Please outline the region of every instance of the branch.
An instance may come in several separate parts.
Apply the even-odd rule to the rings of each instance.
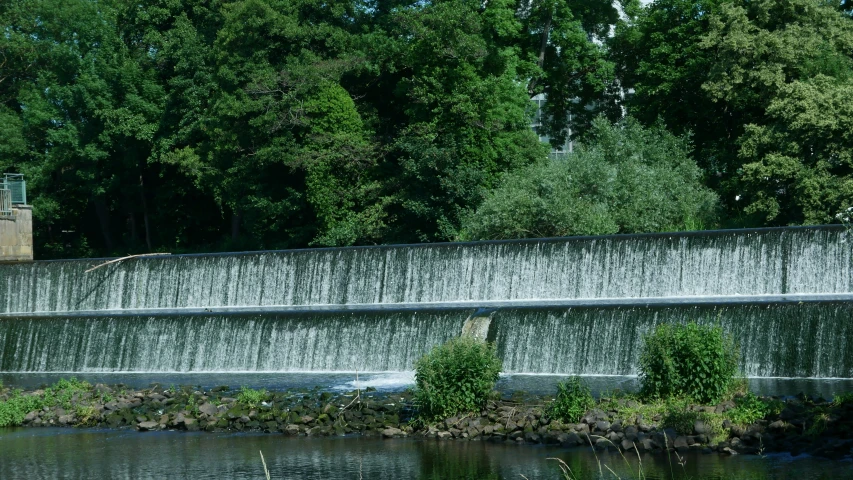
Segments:
[[[149,253],[147,254],[143,254],[131,255],[111,260],[101,264],[95,266],[85,271],[84,273],[88,273],[94,270],[110,264],[115,263],[122,261],[139,257],[149,256],[170,255],[172,254],[168,253]]]

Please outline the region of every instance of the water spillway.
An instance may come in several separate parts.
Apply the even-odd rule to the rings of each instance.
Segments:
[[[0,298],[0,313],[55,312],[171,308],[339,305],[371,305],[536,300],[797,294],[853,293],[851,250],[844,228],[794,228],[528,240],[322,249],[211,255],[177,255],[124,261],[86,272],[105,260],[52,261],[0,266],[0,290],[13,293]]]
[[[853,378],[853,279],[851,275],[853,245],[842,227],[768,229],[403,246],[366,247],[205,255],[180,255],[133,259],[86,271],[106,260],[47,261],[23,265],[0,265],[0,286],[7,294],[0,299],[0,372],[209,372],[392,371],[411,370],[416,359],[433,346],[472,328],[496,343],[507,373],[633,375],[643,334],[662,322],[718,323],[741,343],[742,367],[747,376]]]
[[[414,361],[434,345],[442,343],[457,334],[469,312],[461,311],[436,312],[395,312],[347,314],[179,315],[140,316],[132,315],[71,316],[8,318],[3,320],[4,328],[0,329],[0,371],[32,372],[187,372],[401,371],[411,369]]]
[[[41,317],[8,317],[0,321],[0,372],[206,372],[403,371],[412,369],[416,359],[433,347],[460,333],[475,311],[467,308],[412,311],[232,314],[106,315],[68,315]],[[659,323],[692,321],[720,325],[739,340],[743,373],[753,377],[802,377],[853,378],[853,302],[813,302],[809,303],[603,307],[502,309],[491,313],[483,336],[495,342],[507,373],[610,375],[634,375],[642,336]]]

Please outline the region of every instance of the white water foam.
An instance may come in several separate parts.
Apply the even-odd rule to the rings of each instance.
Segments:
[[[349,391],[360,389],[363,390],[369,387],[375,388],[379,391],[398,391],[415,385],[415,371],[404,371],[402,372],[392,372],[372,375],[360,376],[358,380],[354,379],[351,381],[333,387],[334,390]]]

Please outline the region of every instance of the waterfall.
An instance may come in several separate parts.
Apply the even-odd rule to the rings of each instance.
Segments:
[[[853,292],[851,249],[843,229],[823,227],[574,238],[405,246],[365,247],[209,255],[181,255],[128,260],[83,273],[104,260],[51,261],[20,265],[0,265],[0,289],[13,293],[0,298],[0,313],[99,311],[106,310],[278,306],[408,304],[493,301],[755,295]]]
[[[439,344],[467,330],[469,334],[494,337],[505,372],[596,375],[636,375],[636,362],[643,336],[659,323],[695,321],[706,324],[719,324],[740,343],[744,374],[757,377],[853,377],[853,303],[791,303],[760,305],[621,307],[550,309],[501,309],[490,316],[474,316],[468,309],[356,313],[232,315],[212,314],[146,316],[120,315],[7,318],[0,320],[0,371],[31,372],[202,372],[391,371],[411,370],[417,358]]]
[[[853,304],[849,303],[823,303],[705,306],[684,305],[657,307],[547,309],[515,309],[498,311],[493,320],[499,354],[504,360],[504,371],[520,373],[549,373],[591,375],[637,375],[636,363],[642,343],[642,337],[660,323],[684,323],[691,320],[701,324],[716,324],[731,334],[740,345],[743,374],[754,377],[810,377],[853,378]]]
[[[0,372],[187,372],[390,371],[411,370],[417,357],[453,336],[467,334],[495,341],[506,372],[601,375],[634,375],[643,334],[662,322],[718,323],[740,343],[744,374],[759,377],[822,377],[853,378],[853,245],[842,227],[794,227],[768,229],[395,246],[362,247],[224,254],[159,256],[127,260],[85,272],[106,260],[64,260],[0,266],[0,286],[6,293],[0,300]]]
[[[0,320],[0,371],[12,372],[196,372],[389,371],[411,370],[415,360],[432,348],[459,334],[465,320],[472,311],[450,311],[340,314],[191,315],[141,316],[132,315],[66,316],[34,318],[7,318]]]

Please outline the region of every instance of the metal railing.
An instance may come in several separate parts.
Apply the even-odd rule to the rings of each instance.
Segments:
[[[27,202],[26,193],[26,182],[22,174],[13,174],[5,173],[1,183],[0,184],[0,190],[8,190],[10,193],[10,199],[11,205],[16,205],[20,204],[24,206]]]
[[[7,189],[0,189],[0,216],[12,216],[12,194],[11,190]]]

